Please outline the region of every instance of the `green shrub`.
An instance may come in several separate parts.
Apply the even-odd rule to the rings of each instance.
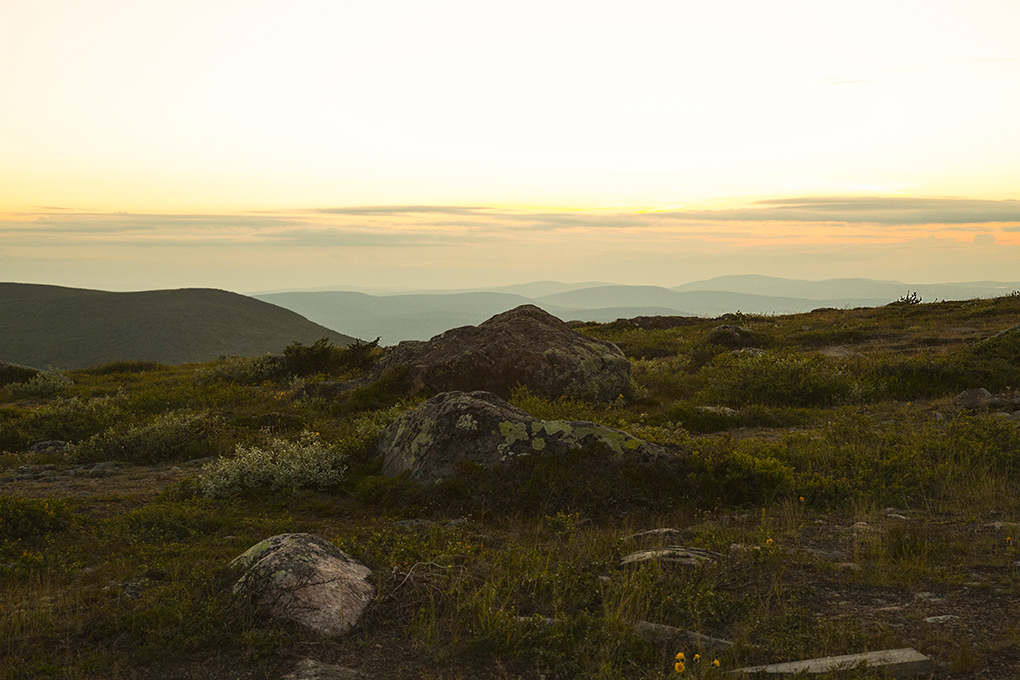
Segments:
[[[196,536],[208,536],[224,526],[223,514],[214,501],[201,498],[194,498],[178,503],[159,502],[132,511],[114,520],[109,528],[118,535],[126,537],[132,542],[144,542],[160,544],[178,542]]]
[[[218,441],[222,426],[220,420],[203,413],[189,413],[183,410],[159,415],[151,422],[138,425],[123,425],[112,427],[70,447],[67,454],[69,459],[76,462],[110,460],[116,460],[139,463],[152,463],[186,460],[218,454],[222,443]]]
[[[867,370],[867,374],[874,384],[878,385],[885,396],[898,399],[930,398],[950,395],[972,386],[974,376],[971,370],[961,362],[959,356],[952,354],[926,352],[911,356],[884,357]]]
[[[50,398],[67,394],[74,386],[74,381],[59,371],[47,370],[38,373],[26,382],[8,384],[8,389],[14,398]]]
[[[862,398],[866,390],[863,383],[849,371],[820,356],[802,356],[790,353],[762,352],[751,354],[722,354],[701,371],[706,383],[706,393],[711,400],[736,407],[752,404],[771,406],[829,406],[856,401]]]
[[[165,365],[152,361],[120,360],[86,368],[82,370],[83,373],[103,376],[107,375],[140,373],[158,370],[165,368]]]
[[[32,442],[43,440],[77,441],[103,431],[126,418],[124,411],[115,399],[105,398],[88,399],[73,397],[34,408],[5,408],[0,411],[0,450],[17,451],[26,449]]]
[[[23,383],[30,380],[40,373],[38,369],[2,362],[0,362],[0,387],[16,383]]]
[[[327,375],[335,375],[346,370],[364,370],[375,363],[375,350],[378,346],[379,338],[369,343],[363,343],[357,340],[346,348],[337,347],[327,338],[323,338],[308,346],[296,341],[284,349],[284,365],[287,372],[295,376],[304,377],[318,374]]]
[[[690,471],[682,487],[684,494],[701,502],[718,502],[737,505],[758,505],[791,495],[799,488],[800,480],[795,470],[780,460],[782,453],[773,446],[753,441],[734,443],[725,442],[705,447],[692,453],[689,461]]]
[[[74,517],[70,503],[64,499],[26,499],[4,496],[0,496],[0,539],[15,541],[36,538],[52,532],[62,530],[70,526]]]
[[[201,384],[210,384],[218,381],[235,383],[247,385],[257,385],[267,381],[277,381],[285,375],[285,370],[283,364],[278,358],[271,356],[259,357],[226,357],[204,367],[196,375],[196,380]]]
[[[210,497],[226,497],[238,494],[247,489],[268,488],[272,489],[310,487],[324,488],[338,485],[343,480],[347,468],[345,463],[351,443],[347,442],[331,445],[324,444],[316,433],[306,431],[295,441],[274,439],[267,448],[237,446],[233,458],[222,458],[204,466],[198,478],[198,486],[203,494]]]

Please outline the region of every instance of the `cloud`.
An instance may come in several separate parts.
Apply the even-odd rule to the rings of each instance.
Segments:
[[[661,214],[680,220],[731,221],[776,221],[870,223],[893,225],[996,223],[1020,223],[1020,201],[1012,200],[990,200],[940,198],[885,197],[808,197],[759,200],[747,207],[723,210],[688,210]]]
[[[457,215],[470,215],[488,212],[491,208],[477,207],[449,206],[407,205],[409,206],[376,206],[310,209],[305,212],[320,214],[353,215],[376,216],[394,216],[412,214],[431,214],[435,213]]]

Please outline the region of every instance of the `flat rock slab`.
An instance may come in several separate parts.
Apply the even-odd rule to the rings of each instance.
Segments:
[[[668,546],[660,549],[642,550],[627,555],[621,558],[620,566],[632,565],[647,562],[665,562],[679,564],[686,566],[699,566],[717,561],[721,556],[717,553],[705,550],[693,548],[686,548],[675,546]]]
[[[284,676],[283,680],[357,680],[365,677],[359,670],[337,665],[326,664],[312,659],[303,659],[290,674]]]
[[[895,677],[909,677],[932,672],[932,660],[911,647],[897,649],[830,657],[744,668],[733,671],[727,675],[764,676],[772,676],[801,674],[816,675],[854,669],[865,664],[869,668],[880,668],[885,672]]]

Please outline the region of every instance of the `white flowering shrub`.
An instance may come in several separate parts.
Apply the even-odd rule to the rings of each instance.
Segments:
[[[317,433],[304,431],[296,441],[274,439],[267,448],[237,446],[235,456],[231,458],[223,458],[205,465],[197,479],[198,488],[206,497],[229,497],[246,489],[265,488],[277,489],[291,487],[329,487],[341,483],[346,471],[346,447],[342,445],[330,445],[323,443]]]

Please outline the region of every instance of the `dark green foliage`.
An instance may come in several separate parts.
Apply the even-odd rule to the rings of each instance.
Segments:
[[[334,375],[351,370],[363,370],[369,368],[375,362],[374,351],[378,346],[379,338],[369,343],[363,343],[357,340],[345,348],[336,347],[328,338],[322,338],[308,347],[296,341],[284,349],[284,366],[287,372],[295,376],[304,377],[315,375]]]
[[[103,375],[139,373],[162,369],[163,365],[153,361],[120,360],[83,369],[84,373],[95,375]]]
[[[945,354],[924,353],[911,356],[898,356],[886,358],[872,367],[869,372],[870,379],[881,388],[883,395],[898,399],[913,399],[927,397],[948,396],[973,386],[974,376],[957,356]]]
[[[151,504],[128,513],[117,519],[109,528],[116,535],[122,536],[135,543],[151,543],[155,544],[179,542],[197,536],[213,534],[225,526],[230,526],[232,517],[225,516],[220,507],[215,501],[199,498],[193,498],[183,502],[175,503],[164,502]]]
[[[151,463],[188,460],[226,453],[229,449],[223,440],[222,422],[205,414],[196,414],[184,412],[172,412],[159,416],[148,423],[136,425],[118,425],[90,437],[74,447],[69,454],[70,459],[81,462],[113,460],[140,463]]]
[[[708,397],[714,401],[736,407],[752,404],[797,407],[838,405],[860,399],[865,391],[862,382],[846,369],[820,356],[801,356],[790,353],[760,352],[761,353],[735,355],[731,354],[720,355],[713,363],[702,370]]]
[[[343,408],[350,412],[358,412],[388,408],[398,403],[405,398],[406,367],[397,367],[384,374],[380,379],[369,385],[356,388],[347,393],[341,403]]]
[[[51,532],[65,529],[72,524],[73,516],[71,504],[65,499],[24,499],[0,495],[0,539],[15,541],[37,538]]]
[[[717,503],[742,506],[765,504],[780,498],[789,497],[798,487],[799,478],[795,471],[779,459],[783,454],[774,447],[756,442],[742,442],[735,445],[725,444],[705,447],[692,453],[689,462],[690,470],[684,486],[684,493],[697,503]]]
[[[18,365],[0,362],[0,388],[10,384],[26,382],[36,376],[40,371],[36,369]]]
[[[0,450],[15,451],[25,450],[34,441],[49,440],[78,441],[103,431],[124,419],[125,411],[110,399],[86,399],[74,397],[27,410],[19,410],[10,408],[0,409]]]

